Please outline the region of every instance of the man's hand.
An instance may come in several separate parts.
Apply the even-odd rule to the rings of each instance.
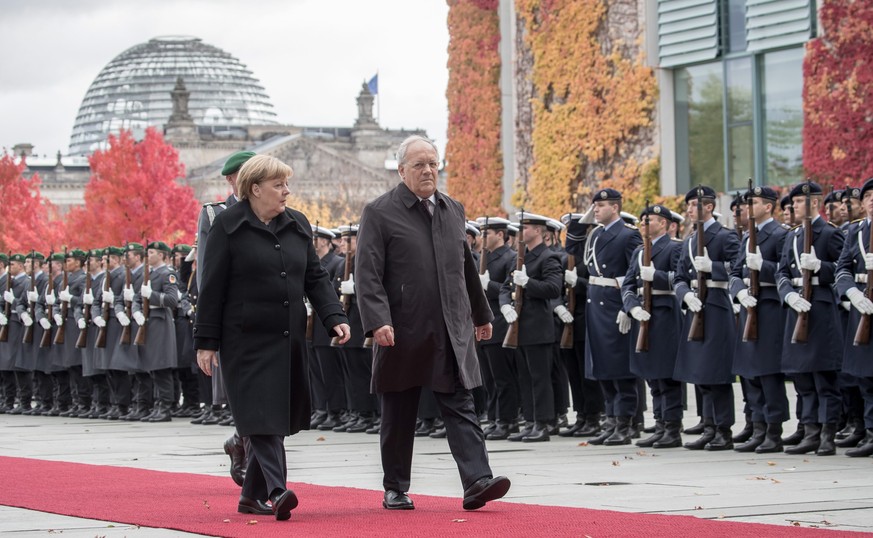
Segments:
[[[392,325],[384,325],[374,331],[373,335],[375,343],[381,346],[386,347],[394,346],[395,342],[394,337],[394,331]]]
[[[64,321],[63,317],[59,314],[54,314],[53,318],[57,327],[59,327],[63,326],[64,322]]]
[[[704,247],[704,255],[694,257],[693,261],[693,265],[695,269],[698,273],[712,273],[712,263],[713,263],[708,254],[708,250]]]
[[[47,319],[49,318],[42,318],[39,320],[39,324],[43,329],[44,331],[48,331],[51,329],[51,325],[49,320]]]
[[[0,326],[4,326],[8,325],[8,319],[5,315],[4,313],[0,312]]]
[[[500,310],[508,324],[512,324],[518,319],[518,315],[514,308],[508,304],[500,306]]]
[[[794,310],[799,313],[808,312],[811,307],[811,303],[805,299],[797,292],[789,292],[785,298],[785,302]]]
[[[624,311],[619,311],[616,321],[618,326],[620,334],[626,334],[630,331],[631,325],[631,319]]]
[[[83,318],[79,318],[77,321],[77,327],[81,330],[85,329],[87,325],[85,319]]]
[[[45,301],[48,306],[53,306],[56,302],[56,297],[54,291],[53,289],[52,291],[45,295]]]
[[[123,299],[126,301],[130,302],[134,300],[135,293],[134,292],[132,286],[126,286],[123,291]]]
[[[863,258],[865,262],[865,267],[867,271],[873,270],[873,252],[869,252],[865,254]]]
[[[94,301],[94,297],[92,291],[90,290],[86,290],[83,294],[82,300],[84,305],[92,305]]]
[[[806,270],[812,271],[814,273],[818,273],[821,268],[821,260],[817,258],[815,248],[811,246],[810,253],[805,253],[801,254],[800,259],[800,263],[801,269]]]
[[[106,326],[106,322],[103,318],[102,316],[95,316],[92,318],[93,324],[99,328],[102,328]]]
[[[118,312],[117,314],[116,312],[116,317],[122,327],[126,327],[130,325],[130,320],[128,316],[123,312]]]
[[[698,297],[694,293],[689,291],[684,295],[683,300],[691,312],[695,313],[699,312],[702,308],[702,303]]]
[[[217,354],[214,350],[203,350],[197,349],[197,361],[198,365],[205,375],[212,376],[213,367],[217,367],[219,365]]]
[[[69,286],[59,292],[58,296],[61,301],[66,302],[70,302],[72,298],[70,291]]]
[[[584,214],[580,217],[578,222],[581,224],[594,224],[594,204],[591,204]]]
[[[865,294],[856,288],[850,288],[846,294],[853,306],[862,314],[868,315],[873,314],[873,303],[870,299],[866,298]]]
[[[487,270],[483,273],[479,275],[480,282],[484,290],[488,291],[487,290],[488,285],[490,282],[490,274],[489,270],[485,269]]]
[[[26,312],[24,312],[20,314],[20,318],[25,327],[29,327],[33,324],[33,320],[30,315]]]
[[[38,301],[38,299],[39,295],[37,291],[28,291],[27,294],[27,299],[29,303],[34,303]]]
[[[736,298],[742,306],[748,308],[754,308],[757,304],[757,300],[755,296],[750,295],[747,289],[742,289],[737,292]]]
[[[487,324],[475,327],[475,336],[477,341],[481,341],[488,340],[492,337],[492,327],[491,323],[487,323]]]
[[[573,322],[574,317],[564,305],[557,305],[553,310],[555,314],[563,323],[568,324]]]
[[[343,323],[337,325],[333,327],[333,331],[339,339],[338,342],[339,344],[343,344],[347,342],[350,338],[350,327],[347,323]]]
[[[512,275],[513,281],[515,284],[524,288],[530,279],[526,271],[526,267],[522,265],[522,269],[513,271]]]
[[[349,279],[341,282],[340,289],[342,294],[349,296],[355,295],[355,288],[354,273],[349,273]]]
[[[3,296],[4,301],[10,303],[14,303],[16,298],[12,290],[6,289],[8,290],[4,291]]]
[[[572,270],[568,269],[564,271],[564,280],[565,284],[574,289],[578,280],[578,274],[575,266]]]
[[[309,317],[313,315],[313,309],[309,301],[305,300],[304,299],[304,303],[306,311],[307,317]]]
[[[140,311],[136,311],[138,312],[133,312],[133,318],[137,325],[142,326],[144,325],[146,321],[144,314]]]
[[[149,280],[141,286],[141,297],[144,299],[150,299],[152,294],[152,288]]]
[[[647,321],[651,318],[651,314],[639,306],[634,306],[630,311],[631,316],[638,321]]]
[[[102,292],[102,302],[109,304],[112,304],[114,301],[114,294],[111,289]]]
[[[643,281],[650,282],[654,282],[655,268],[653,264],[647,265],[643,265],[642,261],[642,257],[640,257],[639,266],[640,276]]]
[[[762,269],[763,263],[763,258],[760,253],[760,249],[756,248],[755,252],[746,251],[746,265],[750,270],[759,271]]]

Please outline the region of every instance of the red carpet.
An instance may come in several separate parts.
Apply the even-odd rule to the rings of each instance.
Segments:
[[[477,536],[499,537],[522,536],[577,537],[644,536],[648,537],[703,536],[761,537],[860,536],[856,533],[793,527],[706,520],[687,516],[647,515],[585,509],[495,502],[476,512],[462,511],[460,499],[412,494],[416,507],[415,511],[390,512],[381,508],[381,491],[290,483],[300,499],[300,506],[294,510],[290,521],[278,522],[271,517],[244,515],[236,513],[238,490],[228,478],[182,473],[170,473],[121,467],[89,465],[20,458],[0,457],[0,504],[57,514],[229,537],[274,536],[320,536],[331,537],[403,535],[410,536],[470,537]]]

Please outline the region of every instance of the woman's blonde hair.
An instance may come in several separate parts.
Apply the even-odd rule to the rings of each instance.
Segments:
[[[254,185],[265,181],[279,178],[284,179],[290,178],[293,174],[292,168],[278,159],[267,155],[255,155],[243,164],[239,171],[237,179],[237,189],[240,200],[246,200],[252,192]]]

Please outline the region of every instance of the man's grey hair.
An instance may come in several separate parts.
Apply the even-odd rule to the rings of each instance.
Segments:
[[[419,135],[411,135],[402,141],[397,152],[397,156],[398,164],[400,165],[404,164],[408,148],[412,143],[420,141],[429,144],[433,149],[437,156],[437,160],[439,160],[439,152],[432,140]]]

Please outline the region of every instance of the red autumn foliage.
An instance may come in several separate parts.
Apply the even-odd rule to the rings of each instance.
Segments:
[[[39,176],[35,174],[28,180],[22,174],[26,167],[24,159],[18,162],[11,155],[3,155],[0,159],[0,198],[3,210],[0,219],[0,252],[27,253],[35,249],[46,255],[52,247],[60,244],[62,231],[56,220],[56,210],[53,204],[41,197],[39,186],[41,182]]]
[[[185,176],[184,167],[179,161],[178,153],[172,146],[164,142],[163,135],[149,127],[142,141],[136,142],[129,131],[123,131],[117,136],[109,136],[109,149],[95,152],[89,159],[92,174],[84,194],[85,206],[72,209],[67,217],[67,236],[71,244],[85,248],[102,247],[108,245],[122,245],[126,241],[160,240],[168,243],[181,242],[191,243],[194,238],[199,205],[190,186],[180,184],[177,180]]]

